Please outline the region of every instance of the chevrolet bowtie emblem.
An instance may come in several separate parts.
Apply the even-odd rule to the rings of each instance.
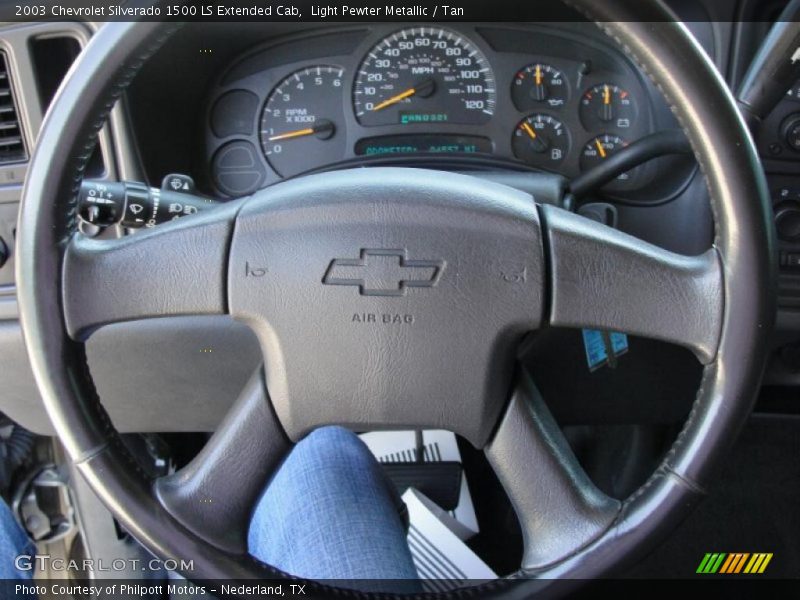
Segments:
[[[358,286],[361,295],[370,296],[404,296],[409,287],[432,287],[437,284],[444,269],[444,260],[407,260],[405,250],[362,249],[358,259],[333,259],[323,277],[323,284],[332,285]]]

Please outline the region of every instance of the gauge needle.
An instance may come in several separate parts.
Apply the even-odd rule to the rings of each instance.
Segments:
[[[417,90],[414,88],[409,88],[409,89],[381,102],[373,107],[371,111],[378,111],[392,105],[416,94]]]
[[[301,137],[317,134],[332,132],[333,128],[333,124],[330,121],[324,120],[318,123],[315,127],[306,128],[275,135],[269,137],[267,141],[276,141]]]
[[[300,137],[311,135],[315,133],[314,128],[306,128],[272,136],[267,139],[270,141],[275,141]]]
[[[526,132],[533,140],[537,139],[537,136],[534,130],[527,122],[523,122],[521,126]]]
[[[598,150],[600,157],[604,159],[606,158],[607,154],[602,144],[599,140],[595,140],[595,144]]]
[[[542,84],[542,72],[541,67],[540,65],[536,65],[535,76],[535,81],[537,86]]]
[[[372,108],[372,111],[378,111],[393,105],[407,98],[417,95],[425,95],[433,86],[433,80],[426,80],[415,86],[393,96],[379,103]]]
[[[608,85],[605,85],[604,88],[603,96],[603,100],[605,105],[610,105],[611,103],[611,93],[610,89]]]

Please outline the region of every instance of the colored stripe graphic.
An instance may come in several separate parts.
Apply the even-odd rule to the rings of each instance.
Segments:
[[[738,574],[742,573],[747,574],[762,574],[773,557],[773,553],[706,553],[696,571],[699,574]]]
[[[719,568],[726,556],[726,553],[707,553],[701,563],[696,572],[698,573],[709,574],[717,573]]]
[[[722,573],[731,574],[740,572],[745,562],[750,555],[749,553],[731,553],[723,565],[719,572]]]
[[[753,555],[750,561],[744,569],[744,573],[756,574],[757,573],[763,573],[771,559],[772,559],[773,553],[758,553]]]

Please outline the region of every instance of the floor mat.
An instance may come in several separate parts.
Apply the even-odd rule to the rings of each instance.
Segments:
[[[776,578],[800,578],[800,416],[755,415],[751,419],[719,472],[718,478],[710,487],[710,495],[675,531],[665,543],[624,575],[630,577],[667,578],[696,577],[695,573],[706,553],[726,552],[773,553],[773,558],[762,576]]]

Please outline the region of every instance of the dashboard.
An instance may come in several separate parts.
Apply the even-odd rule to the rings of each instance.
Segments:
[[[155,187],[174,173],[184,175],[201,196],[222,200],[238,198],[306,173],[378,165],[415,166],[470,173],[477,176],[516,173],[503,183],[520,184],[529,172],[544,171],[571,180],[597,167],[621,149],[657,132],[679,128],[668,105],[643,72],[595,24],[576,21],[561,23],[227,23],[187,23],[143,67],[102,132],[88,178],[108,182],[129,181]],[[86,343],[87,363],[109,416],[121,432],[203,432],[215,430],[250,377],[263,361],[260,345],[248,327],[221,317],[181,317],[116,324],[97,330]],[[639,423],[672,432],[688,411],[701,373],[693,356],[678,347],[632,338],[630,351],[615,369],[587,372],[581,332],[552,329],[539,347],[530,346],[544,396],[560,398],[553,410],[560,424],[601,425],[614,433],[604,450],[617,451],[616,431],[633,431],[637,453],[649,443]],[[689,256],[706,250],[713,240],[713,221],[702,176],[692,156],[668,155],[645,162],[574,204],[577,213],[593,205],[615,210],[614,227],[660,247]],[[780,328],[766,383],[790,386],[793,398],[800,381],[800,83],[755,135],[769,178],[781,240]],[[33,431],[52,434],[26,354],[16,306],[13,245],[26,158],[0,164],[0,369],[1,410]],[[73,58],[94,32],[88,25],[55,23],[36,27],[7,25],[0,35],[0,66],[18,103],[21,136],[30,151],[49,102],[43,82],[52,81],[52,96]],[[678,8],[733,90],[770,20],[760,12],[735,18],[732,10],[773,0],[735,0],[723,15],[713,12],[711,0],[668,0]],[[61,38],[76,43],[74,56],[53,43]],[[52,72],[58,56],[64,57],[63,73]],[[41,61],[29,60],[39,46]],[[711,12],[692,21],[694,11]],[[188,381],[196,392],[186,395]],[[120,233],[110,228],[99,235]]]
[[[383,25],[331,28],[285,35],[235,58],[224,70],[211,88],[205,113],[204,158],[214,193],[229,198],[246,195],[283,179],[326,168],[400,162],[425,165],[456,164],[465,169],[543,170],[572,178],[602,162],[628,144],[658,129],[676,127],[660,97],[627,58],[609,43],[593,40],[579,30],[535,25]],[[643,164],[606,185],[606,192],[635,199],[637,191],[649,188],[648,201],[656,200],[675,189],[691,174],[691,166],[663,169],[666,161],[674,166],[674,157]],[[674,174],[660,194],[653,192],[654,179],[666,171]]]
[[[94,179],[134,181],[157,187],[169,173],[187,174],[195,181],[197,194],[222,200],[238,197],[310,171],[387,164],[466,172],[485,177],[513,172],[513,184],[525,179],[528,171],[548,171],[572,180],[602,156],[594,140],[611,156],[614,143],[633,143],[649,134],[679,127],[662,95],[611,39],[590,22],[517,23],[191,23],[180,29],[143,68],[112,115],[111,127],[101,134],[97,165],[88,175]],[[100,329],[87,341],[87,352],[93,376],[115,422],[127,431],[212,431],[262,358],[258,344],[247,329],[225,320],[180,318],[173,321],[124,323]],[[691,156],[663,156],[644,164],[579,203],[577,211],[590,203],[614,205],[618,229],[674,252],[690,255],[705,251],[713,240],[713,224],[703,180]],[[564,412],[602,421],[616,411],[630,418],[669,420],[683,409],[675,399],[694,387],[692,378],[672,375],[689,372],[694,360],[660,346],[645,350],[640,346],[635,361],[642,381],[670,372],[656,388],[648,386],[648,403],[642,404],[627,387],[608,391],[608,401],[564,407]],[[8,26],[3,32],[9,69],[18,99],[27,147],[32,149],[46,105],[41,80],[61,81],[58,74],[45,78],[63,51],[51,46],[67,25],[56,23],[37,28]],[[17,318],[13,252],[0,270],[0,371],[16,375],[5,379],[2,410],[37,431],[50,430],[30,372]],[[689,27],[734,87],[767,29],[769,18],[756,16],[737,24],[729,13],[691,17],[703,2],[671,0],[686,11]],[[800,163],[796,150],[778,138],[783,121],[798,111],[798,102],[788,96],[758,140],[776,197],[800,203]],[[0,165],[0,236],[12,250],[24,162]],[[783,308],[779,317],[795,319],[785,327],[784,339],[794,344],[800,325],[796,304]],[[793,363],[769,374],[773,381],[800,384],[800,368]],[[208,393],[187,399],[179,384],[190,376]],[[553,355],[559,372],[565,362],[585,360],[564,350]],[[24,65],[38,43],[43,57],[33,72]],[[782,267],[783,282],[800,280],[789,267]],[[625,404],[624,410],[610,410],[612,396]],[[85,44],[92,32],[88,30],[78,40]],[[197,352],[214,344],[214,354]],[[776,142],[782,144],[780,154],[770,149]],[[665,370],[664,357],[676,362]]]

